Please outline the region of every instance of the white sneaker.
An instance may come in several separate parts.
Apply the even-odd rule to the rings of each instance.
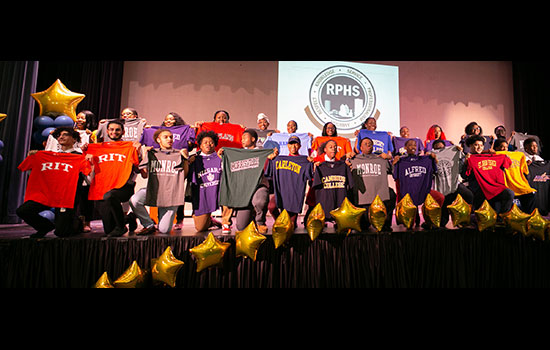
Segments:
[[[231,227],[227,224],[223,224],[222,227],[222,234],[231,234]]]

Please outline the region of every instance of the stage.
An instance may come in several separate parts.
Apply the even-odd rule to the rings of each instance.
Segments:
[[[127,234],[117,238],[104,237],[100,220],[92,222],[92,232],[69,238],[57,238],[51,233],[41,239],[28,238],[34,231],[26,225],[0,225],[0,287],[20,287],[91,288],[105,271],[114,282],[135,260],[142,269],[150,269],[151,259],[158,258],[169,245],[172,249],[174,256],[185,263],[177,275],[176,288],[233,288],[264,287],[283,288],[326,287],[330,288],[379,287],[383,288],[402,287],[418,288],[429,287],[550,287],[550,243],[516,234],[503,227],[478,233],[474,227],[455,229],[448,224],[447,229],[427,230],[417,228],[408,232],[403,226],[393,225],[394,232],[376,233],[372,228],[366,232],[337,235],[331,224],[313,243],[301,224],[286,246],[275,249],[271,234],[273,219],[269,217],[267,238],[259,248],[256,261],[241,257],[235,257],[235,235],[222,235],[221,230],[211,230],[220,241],[233,243],[225,255],[222,267],[213,267],[196,273],[196,264],[188,249],[201,243],[209,232],[195,233],[191,218],[186,218],[182,231],[174,231],[169,235],[136,236]]]

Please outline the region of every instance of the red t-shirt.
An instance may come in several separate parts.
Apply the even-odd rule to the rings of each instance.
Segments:
[[[26,201],[31,200],[50,207],[61,208],[73,208],[79,176],[81,172],[86,175],[90,174],[91,168],[89,162],[85,160],[84,156],[80,154],[62,153],[47,151],[40,151],[27,157],[17,168],[22,171],[31,170],[26,189],[24,200]]]
[[[246,129],[237,124],[226,123],[222,124],[215,122],[207,122],[203,123],[197,132],[197,136],[201,131],[214,131],[218,135],[219,139],[218,146],[216,147],[216,151],[223,147],[242,148],[242,135],[245,130]]]
[[[131,141],[119,141],[117,142],[106,142],[93,144],[89,144],[86,154],[92,154],[95,174],[90,187],[88,199],[92,200],[102,200],[105,193],[113,189],[122,187],[128,180],[131,174],[133,165],[139,166],[138,152]]]
[[[479,154],[472,154],[466,162],[467,168],[466,175],[469,176],[473,172],[476,179],[486,198],[489,200],[499,194],[505,189],[507,188],[505,181],[504,168],[509,168],[512,163],[509,157],[505,155]]]

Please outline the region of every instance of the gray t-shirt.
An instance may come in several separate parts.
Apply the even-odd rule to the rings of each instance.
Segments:
[[[170,207],[184,205],[185,201],[185,175],[183,170],[184,160],[179,151],[171,150],[170,151],[157,149],[149,150],[140,164],[140,168],[147,168],[148,176],[147,189],[145,205],[159,207]]]
[[[125,132],[122,138],[123,141],[139,141],[143,132],[144,127],[146,124],[146,119],[136,118],[134,119],[108,119],[104,122],[100,122],[96,136],[98,140],[109,141],[114,141],[107,135],[107,126],[108,122],[115,120],[122,121],[124,124]]]
[[[530,135],[516,131],[514,135],[512,137],[510,141],[510,145],[514,147],[516,151],[524,151],[524,147],[523,145],[525,140],[531,138],[535,139],[539,147],[539,156],[541,151],[542,147],[539,136],[534,135]]]
[[[456,191],[459,183],[459,175],[464,165],[464,153],[455,146],[450,146],[439,150],[432,150],[431,152],[435,153],[438,161],[436,174],[432,188],[446,196],[447,195]]]
[[[351,170],[354,182],[354,186],[353,191],[355,200],[358,205],[364,205],[372,203],[372,202],[378,194],[382,201],[389,200],[388,174],[392,172],[392,168],[390,162],[376,155],[371,154],[369,155],[360,154],[351,160],[352,167]]]

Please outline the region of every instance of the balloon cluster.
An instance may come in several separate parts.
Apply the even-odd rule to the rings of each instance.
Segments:
[[[58,127],[72,127],[76,118],[76,106],[84,99],[85,94],[75,93],[71,91],[58,79],[46,90],[31,94],[32,97],[36,100],[40,107],[39,116],[35,118],[33,123],[34,131],[32,137],[34,142],[41,145],[48,137],[53,130]]]

